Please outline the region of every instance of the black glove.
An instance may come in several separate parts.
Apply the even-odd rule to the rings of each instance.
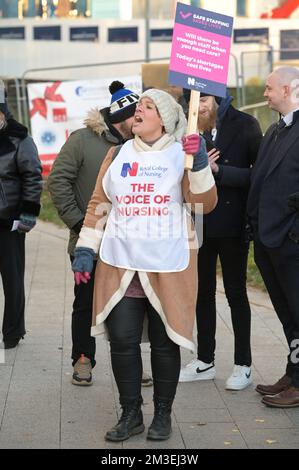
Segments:
[[[30,231],[36,224],[36,216],[32,214],[22,213],[19,218],[20,221],[17,229],[19,233],[26,233]]]
[[[296,211],[299,211],[299,192],[297,192],[290,195],[289,194],[288,201],[288,206],[292,209]]]

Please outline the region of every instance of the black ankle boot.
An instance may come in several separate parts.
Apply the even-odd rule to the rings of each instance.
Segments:
[[[147,436],[147,439],[152,440],[165,440],[169,438],[172,432],[171,423],[171,408],[173,400],[161,400],[155,398],[154,401],[155,408],[154,417],[152,423],[149,428]]]
[[[106,433],[105,438],[106,440],[116,442],[123,441],[134,435],[138,434],[143,432],[145,428],[143,422],[143,417],[141,409],[142,400],[137,400],[129,404],[122,404],[122,414],[120,419],[117,424],[111,430]]]

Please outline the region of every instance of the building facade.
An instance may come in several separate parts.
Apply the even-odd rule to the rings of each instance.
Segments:
[[[173,29],[173,16],[175,11],[176,1],[172,0],[75,0],[71,2],[67,0],[0,0],[0,50],[1,76],[19,78],[33,69],[32,78],[56,80],[115,77],[119,75],[121,69],[126,76],[140,73],[141,63],[150,60],[169,61]],[[292,61],[293,66],[299,64],[299,36],[298,21],[293,17],[299,0],[192,0],[193,4],[205,9],[234,16],[234,26],[229,74],[229,85],[235,88],[241,71],[245,84],[250,80],[261,81],[269,69],[286,61]],[[286,14],[292,13],[290,18],[270,19],[279,9]],[[150,22],[145,21],[145,5],[150,6]],[[118,64],[123,61],[127,62],[123,67]]]
[[[173,19],[176,4],[176,0],[70,0],[0,0],[0,18],[41,18],[45,19],[50,18],[71,18],[120,19],[122,20],[144,18],[145,14],[147,1],[149,2],[150,18],[155,19],[164,20]],[[272,12],[274,11],[277,18],[299,17],[299,0],[224,0],[190,0],[191,5],[237,17],[257,18],[264,17],[273,17]]]

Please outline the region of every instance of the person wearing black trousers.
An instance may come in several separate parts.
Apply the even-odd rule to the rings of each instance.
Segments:
[[[3,84],[0,83],[0,211],[0,272],[2,279],[5,301],[4,313],[2,329],[3,339],[5,349],[10,349],[16,347],[25,334],[25,292],[24,283],[25,261],[25,234],[34,227],[40,208],[40,198],[42,187],[41,166],[36,147],[32,139],[28,134],[27,128],[13,119],[8,109]]]
[[[48,179],[48,187],[54,204],[61,218],[70,230],[70,235],[68,251],[72,263],[75,247],[83,222],[88,203],[96,182],[96,178],[103,160],[110,147],[120,144],[132,137],[132,123],[138,97],[136,93],[128,89],[120,81],[113,81],[109,88],[111,95],[111,105],[100,110],[95,108],[89,111],[84,123],[86,127],[73,132],[58,154]],[[96,264],[96,260],[93,264],[90,282],[86,284],[74,285],[74,299],[72,315],[72,358],[73,372],[72,381],[73,385],[86,386],[92,385],[92,370],[96,363],[95,357],[96,351],[95,338],[90,335],[92,316],[94,274]],[[143,386],[152,385],[152,380],[149,374],[144,373],[142,382]]]
[[[199,287],[197,305],[197,327],[198,345],[197,358],[181,370],[179,382],[214,379],[216,372],[214,361],[216,344],[215,338],[216,328],[216,265],[219,257],[222,270],[225,293],[230,307],[234,334],[234,367],[231,375],[226,382],[226,389],[241,390],[251,384],[251,360],[250,333],[251,313],[246,290],[246,277],[249,242],[246,238],[246,204],[250,181],[251,168],[255,161],[262,137],[260,126],[255,118],[237,110],[231,105],[232,97],[227,93],[225,98],[214,97],[201,93],[198,127],[206,139],[210,163],[216,182],[218,194],[218,203],[214,211],[204,217],[203,226],[203,243],[199,251],[198,262]],[[188,93],[186,89],[185,94],[188,101]]]
[[[176,393],[180,369],[180,345],[194,352],[193,333],[197,293],[197,245],[188,243],[192,237],[185,224],[191,222],[183,201],[207,212],[213,209],[217,202],[216,186],[208,160],[205,143],[197,134],[185,136],[187,124],[182,107],[166,91],[150,89],[143,93],[137,105],[132,128],[135,137],[124,144],[116,155],[116,149],[111,149],[103,162],[76,247],[72,268],[78,283],[89,281],[95,255],[99,254],[94,286],[94,308],[92,334],[97,335],[107,332],[110,345],[111,362],[114,376],[118,389],[122,413],[116,425],[106,432],[105,439],[114,442],[120,442],[144,431],[141,388],[142,366],[140,342],[147,337],[150,342],[153,385],[154,417],[146,435],[149,440],[167,440],[172,433],[171,412]],[[184,153],[195,155],[191,172],[184,171]]]
[[[262,402],[271,407],[290,408],[299,406],[299,300],[298,294],[299,282],[299,171],[299,103],[298,94],[299,72],[295,67],[280,67],[270,74],[266,81],[264,96],[268,99],[269,108],[279,113],[281,118],[278,123],[273,124],[267,131],[263,139],[255,167],[252,174],[251,188],[248,199],[248,212],[253,232],[255,261],[261,273],[278,318],[282,325],[289,349],[284,375],[275,384],[257,384],[256,391],[263,395]]]

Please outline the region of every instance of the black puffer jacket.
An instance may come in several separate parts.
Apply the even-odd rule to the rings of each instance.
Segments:
[[[41,163],[39,159],[37,149],[32,139],[28,134],[27,128],[17,122],[14,119],[8,118],[6,127],[0,131],[0,230],[10,229],[12,225],[13,220],[17,219],[22,212],[35,215],[39,215],[40,205],[40,197],[42,189]]]

